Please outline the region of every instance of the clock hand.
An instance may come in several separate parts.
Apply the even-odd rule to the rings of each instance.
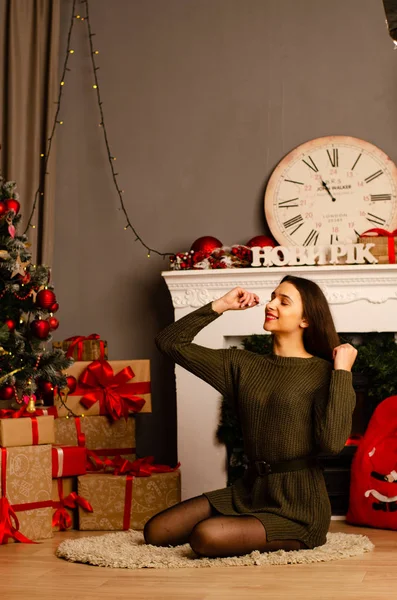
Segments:
[[[326,190],[328,194],[329,194],[332,199],[333,202],[337,200],[332,196],[332,194],[329,189],[327,185],[324,181],[321,181],[322,185]]]

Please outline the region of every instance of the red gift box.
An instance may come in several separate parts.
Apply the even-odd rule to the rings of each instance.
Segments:
[[[53,446],[52,451],[52,478],[56,478],[82,475],[86,473],[87,452],[85,447],[73,446]]]

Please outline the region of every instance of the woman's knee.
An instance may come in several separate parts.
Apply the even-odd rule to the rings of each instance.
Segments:
[[[143,532],[145,542],[150,545],[159,546],[166,545],[166,538],[164,529],[158,521],[160,522],[159,515],[155,515],[145,524]]]
[[[189,544],[195,553],[200,556],[213,556],[216,551],[216,545],[217,537],[215,534],[213,526],[205,520],[196,525],[193,529],[189,537]]]

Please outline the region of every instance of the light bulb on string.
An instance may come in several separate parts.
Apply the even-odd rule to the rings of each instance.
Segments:
[[[95,84],[93,85],[93,89],[97,89],[98,86]]]

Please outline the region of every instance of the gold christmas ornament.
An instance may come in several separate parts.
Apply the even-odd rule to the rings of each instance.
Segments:
[[[34,413],[36,409],[35,406],[35,401],[32,396],[31,396],[28,402],[27,407],[27,412],[32,413]]]

